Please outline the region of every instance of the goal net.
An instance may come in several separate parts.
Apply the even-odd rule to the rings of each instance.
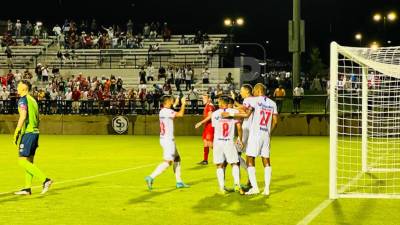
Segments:
[[[331,47],[330,96],[330,198],[400,198],[400,47],[365,48],[345,47],[332,42]]]

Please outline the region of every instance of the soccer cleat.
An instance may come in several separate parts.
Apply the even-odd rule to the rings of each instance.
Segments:
[[[234,187],[234,191],[240,193],[242,195],[246,194],[245,193],[243,189],[238,185],[235,185]]]
[[[198,163],[200,165],[208,165],[208,161],[204,160]]]
[[[224,187],[224,189],[227,193],[232,192],[236,191],[233,189],[235,188],[230,188]]]
[[[25,188],[27,189],[21,189],[21,190],[14,193],[16,195],[31,195],[31,189],[29,188]]]
[[[152,189],[152,187],[154,179],[152,177],[148,176],[146,176],[145,179],[148,189],[150,192]]]
[[[177,182],[176,185],[177,190],[178,189],[185,188],[189,188],[190,186],[182,182]]]
[[[258,189],[252,188],[247,192],[246,191],[245,195],[256,195],[260,193],[260,191]]]
[[[43,181],[43,188],[41,194],[46,194],[44,193],[48,192],[49,189],[53,182],[51,179],[47,178],[46,179],[44,183]]]
[[[265,188],[262,194],[262,195],[267,196],[269,196],[270,192],[269,188]]]

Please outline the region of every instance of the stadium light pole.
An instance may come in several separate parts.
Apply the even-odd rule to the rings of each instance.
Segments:
[[[289,52],[293,53],[292,66],[292,87],[296,87],[298,85],[300,76],[301,66],[301,53],[305,51],[305,44],[304,25],[304,21],[301,20],[301,7],[300,0],[293,0],[293,19],[289,23]]]
[[[384,37],[386,43],[387,40],[387,31],[386,33],[387,27],[387,22],[393,22],[397,20],[397,13],[393,11],[391,11],[386,14],[376,13],[372,17],[374,21],[378,23],[382,21],[383,21]]]

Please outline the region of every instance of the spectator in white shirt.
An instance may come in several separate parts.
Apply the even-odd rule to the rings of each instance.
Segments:
[[[210,72],[208,68],[209,67],[205,67],[205,68],[202,72],[203,85],[204,84],[209,84],[209,78]]]
[[[20,70],[16,70],[16,73],[14,75],[15,83],[18,84],[18,83],[22,78],[22,74],[18,71]]]
[[[293,109],[292,114],[296,113],[297,114],[299,113],[300,109],[300,103],[304,96],[304,90],[301,85],[300,83],[293,91]]]
[[[200,54],[207,54],[207,47],[203,44],[205,43],[203,43],[199,45],[199,50]]]
[[[154,81],[154,68],[151,62],[150,62],[147,67],[147,73],[146,71],[147,77],[147,81],[151,81],[150,80]]]
[[[19,38],[21,35],[21,31],[22,25],[19,19],[18,19],[15,24],[15,34],[16,38]]]
[[[191,86],[194,73],[192,69],[189,66],[185,71],[185,79],[186,85],[185,90],[188,91],[188,89],[191,89]]]

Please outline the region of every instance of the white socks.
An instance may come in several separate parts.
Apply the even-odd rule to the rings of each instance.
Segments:
[[[265,184],[265,189],[269,191],[269,190],[271,179],[272,168],[269,166],[268,166],[264,168]]]
[[[239,185],[240,187],[240,173],[239,166],[237,165],[232,165],[232,173],[234,181],[234,182],[235,185]]]
[[[256,189],[257,191],[258,189],[258,187],[256,179],[256,172],[255,167],[251,166],[252,167],[248,167],[248,169],[247,169],[250,182],[252,186],[252,188]]]
[[[222,168],[217,168],[217,177],[219,185],[220,190],[224,190],[225,185],[224,184],[224,169]]]
[[[247,165],[245,161],[242,157],[239,157],[239,159],[240,167],[246,170],[247,170]]]
[[[169,167],[169,164],[167,162],[163,162],[160,164],[159,165],[150,176],[150,177],[154,179],[156,177],[159,175]]]
[[[174,162],[173,167],[174,172],[176,177],[176,182],[178,183],[182,182],[181,175],[181,169],[180,162]]]

